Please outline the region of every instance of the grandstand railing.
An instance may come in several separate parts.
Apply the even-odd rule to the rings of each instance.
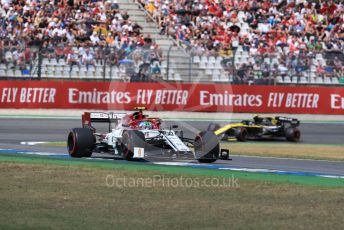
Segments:
[[[63,47],[63,53],[57,53],[57,47],[43,48],[32,47],[20,50],[6,49],[1,50],[0,78],[35,79],[63,79],[67,78],[72,79],[94,80],[137,81],[151,82],[158,81],[191,82],[218,82],[234,84],[256,84],[275,85],[282,84],[305,85],[344,85],[344,79],[343,67],[344,63],[344,55],[340,52],[332,52],[292,53],[284,49],[280,52],[253,55],[239,47],[237,50],[222,52],[218,55],[207,55],[189,51],[190,55],[181,58],[174,56],[174,52],[181,48],[176,46],[171,46],[168,52],[164,54],[156,47],[148,46],[144,47],[124,47],[120,49],[115,47]],[[90,53],[88,59],[83,57],[86,51]],[[74,55],[75,60],[71,57],[70,52]]]

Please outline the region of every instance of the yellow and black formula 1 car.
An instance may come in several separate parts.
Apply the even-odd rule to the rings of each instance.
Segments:
[[[297,128],[301,122],[298,119],[286,117],[279,116],[273,117],[266,117],[254,116],[252,120],[244,120],[239,123],[230,123],[225,125],[221,127],[218,123],[211,123],[208,127],[208,131],[212,131],[219,137],[224,140],[230,140],[235,139],[239,141],[245,141],[248,139],[261,139],[270,138],[285,137],[288,141],[293,142],[297,142],[300,140],[301,134],[300,130]]]

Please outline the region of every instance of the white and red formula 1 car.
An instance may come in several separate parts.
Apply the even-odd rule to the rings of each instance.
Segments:
[[[172,160],[195,159],[203,163],[210,163],[214,162],[218,159],[224,159],[228,158],[229,150],[220,150],[218,137],[211,131],[202,131],[197,134],[195,138],[187,138],[183,136],[183,130],[178,130],[178,126],[173,125],[168,128],[161,128],[162,119],[156,118],[151,118],[147,115],[143,114],[144,107],[137,107],[137,112],[126,114],[121,114],[97,112],[85,112],[82,116],[82,127],[72,129],[69,133],[67,141],[67,146],[70,156],[75,157],[91,157],[92,153],[98,153],[111,154],[117,157],[128,160],[137,159],[161,159]],[[105,122],[109,124],[109,131],[105,133],[98,133],[92,124],[98,122]]]

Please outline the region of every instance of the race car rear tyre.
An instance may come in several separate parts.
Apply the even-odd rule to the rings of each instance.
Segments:
[[[210,163],[214,162],[218,159],[219,155],[220,148],[219,145],[219,141],[216,135],[211,131],[202,131],[197,135],[195,139],[194,146],[195,153],[200,163]]]
[[[67,139],[67,148],[70,156],[79,158],[82,157],[89,157],[92,155],[92,151],[95,143],[95,137],[92,132],[93,131],[88,128],[75,128],[70,131],[70,132]]]
[[[301,134],[300,130],[297,128],[287,128],[285,132],[286,138],[288,141],[293,142],[298,142],[300,140]]]
[[[245,127],[241,127],[240,129],[239,127],[238,133],[236,135],[236,139],[241,142],[242,142],[246,141],[248,133],[247,129]]]
[[[134,155],[134,148],[137,147],[141,148],[145,148],[146,140],[145,142],[145,137],[143,133],[137,130],[128,130],[123,133],[122,138],[121,144],[122,150],[122,155],[124,159],[128,160],[132,160],[132,159]]]
[[[207,131],[211,131],[214,132],[222,127],[217,123],[210,123],[207,128]]]

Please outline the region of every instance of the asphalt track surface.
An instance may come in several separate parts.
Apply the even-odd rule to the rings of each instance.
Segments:
[[[26,150],[38,152],[61,153],[67,154],[66,147],[41,146],[37,145],[33,146],[21,145],[20,142],[27,141],[65,141],[68,133],[71,128],[81,126],[81,121],[77,119],[20,119],[0,118],[0,149],[7,149]],[[321,160],[307,160],[279,158],[239,156],[232,156],[232,161],[227,161],[219,160],[214,163],[212,163],[229,167],[278,170],[337,175],[344,176],[344,162],[329,161]],[[343,145],[344,143],[344,123],[302,123],[300,127],[302,134],[302,143],[313,144],[330,144]],[[178,124],[180,129],[184,129],[184,136],[189,137],[193,137],[198,131],[206,129],[209,123],[204,121],[167,121],[163,126],[168,127],[172,124]],[[103,125],[99,129],[106,131],[107,126]],[[281,142],[288,143],[282,139]],[[344,153],[344,146],[343,147],[343,155]],[[295,143],[289,143],[292,145]]]

